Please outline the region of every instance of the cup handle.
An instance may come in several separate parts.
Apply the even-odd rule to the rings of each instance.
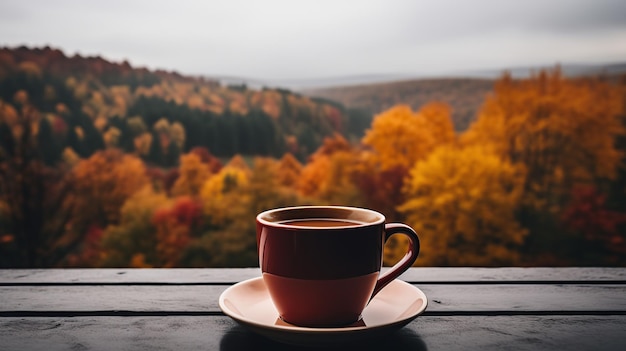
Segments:
[[[381,290],[387,285],[411,267],[418,257],[420,249],[420,243],[418,235],[412,228],[407,225],[399,223],[389,223],[385,225],[385,243],[393,234],[404,234],[409,238],[410,244],[407,252],[402,259],[391,268],[379,277],[375,286],[374,290],[370,299],[374,297]]]

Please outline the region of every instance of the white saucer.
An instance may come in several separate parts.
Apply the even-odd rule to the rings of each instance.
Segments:
[[[401,328],[423,313],[427,306],[427,298],[421,290],[401,280],[394,280],[377,294],[371,301],[362,314],[362,320],[350,326],[333,328],[313,328],[301,327],[289,324],[280,319],[263,281],[262,276],[237,283],[224,291],[219,298],[219,306],[225,314],[259,334],[276,341],[291,344],[313,346],[344,342],[379,337]]]

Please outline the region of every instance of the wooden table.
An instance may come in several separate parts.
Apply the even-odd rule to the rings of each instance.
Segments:
[[[294,347],[277,343],[256,335],[223,314],[218,305],[218,297],[228,286],[240,281],[260,276],[258,268],[241,269],[106,269],[0,270],[0,350],[226,350],[265,349],[288,350]],[[383,339],[358,345],[360,350],[626,350],[626,268],[412,268],[401,279],[418,286],[427,296],[429,301],[427,311],[405,327]],[[338,349],[355,350],[355,345],[336,345]]]

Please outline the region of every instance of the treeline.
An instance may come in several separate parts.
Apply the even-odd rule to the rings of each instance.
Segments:
[[[303,161],[320,146],[324,137],[339,133],[352,140],[359,138],[371,120],[371,116],[349,111],[334,102],[308,98],[283,89],[250,90],[245,87],[222,87],[218,83],[204,79],[184,77],[174,73],[133,68],[126,62],[119,64],[111,63],[101,58],[66,57],[58,49],[30,49],[21,47],[13,49],[0,48],[0,99],[17,110],[26,104],[38,110],[43,118],[39,122],[43,127],[42,141],[48,141],[40,148],[48,150],[45,160],[47,165],[52,165],[64,158],[85,157],[107,147],[117,147],[154,165],[167,168],[176,166],[180,155],[198,146],[206,147],[217,157],[228,158],[236,154],[278,156],[288,151]]]
[[[338,104],[321,100],[316,101],[283,91],[213,88],[184,81],[166,81],[132,90],[126,86],[106,86],[93,79],[71,77],[61,80],[37,71],[37,66],[20,63],[15,72],[2,76],[0,111],[0,267],[216,267],[257,265],[254,216],[264,209],[304,204],[334,204],[366,207],[382,211],[389,221],[407,222],[419,232],[423,246],[417,265],[442,266],[533,266],[596,265],[625,266],[626,258],[626,80],[608,82],[601,79],[566,79],[557,70],[540,72],[529,79],[517,80],[505,75],[494,84],[493,93],[485,99],[473,124],[465,132],[457,132],[451,119],[452,111],[446,103],[430,102],[416,109],[399,104],[375,116],[361,137],[339,133],[351,123]],[[385,262],[390,265],[404,253],[403,241],[393,239],[385,248]],[[237,154],[247,148],[251,155]]]

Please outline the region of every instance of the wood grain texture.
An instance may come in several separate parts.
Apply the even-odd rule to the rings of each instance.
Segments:
[[[0,270],[0,285],[13,284],[53,284],[102,283],[125,284],[129,283],[170,284],[231,284],[261,275],[259,268],[244,268],[240,269],[39,269],[35,270],[21,269],[8,269]],[[476,282],[487,283],[497,282],[505,283],[564,282],[578,282],[582,281],[595,282],[621,282],[626,283],[626,268],[568,268],[411,268],[399,278],[406,281],[425,283],[429,282],[446,283]]]
[[[219,295],[233,283],[260,276],[258,268],[241,269],[102,269],[0,270],[0,350],[182,350],[193,349],[216,350],[262,349],[289,350],[294,348],[266,340],[249,331],[221,313],[217,304]],[[412,282],[426,293],[430,302],[426,313],[398,332],[385,339],[356,345],[338,345],[336,349],[387,350],[623,350],[626,343],[626,268],[412,268],[402,276],[403,280]]]
[[[212,350],[297,350],[301,348],[276,343],[256,335],[226,317],[87,317],[83,318],[0,318],[0,350]],[[626,316],[585,317],[569,316],[556,317],[536,316],[524,316],[508,317],[493,316],[489,317],[420,317],[401,330],[382,339],[365,343],[338,345],[335,349],[340,350],[437,350],[622,350],[626,342]]]
[[[219,312],[218,297],[228,286],[174,286],[170,285],[158,286],[129,285],[125,286],[96,286],[0,286],[0,312],[13,311],[99,311],[169,312],[174,314],[193,311],[202,312]],[[429,299],[428,312],[457,312],[488,311],[492,312],[549,311],[612,311],[626,313],[626,285],[453,285],[418,285]]]

